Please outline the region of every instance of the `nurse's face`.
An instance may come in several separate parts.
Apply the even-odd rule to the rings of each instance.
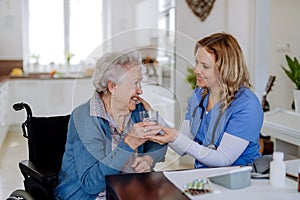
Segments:
[[[215,89],[220,88],[218,83],[219,77],[219,72],[216,66],[215,65],[214,57],[209,53],[202,47],[199,47],[195,55],[195,61],[194,72],[196,76],[197,82],[197,86],[202,87],[207,87],[211,89]]]

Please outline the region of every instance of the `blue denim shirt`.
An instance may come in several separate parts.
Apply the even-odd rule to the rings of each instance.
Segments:
[[[57,199],[95,199],[99,193],[105,191],[105,175],[119,174],[123,166],[130,157],[134,150],[129,147],[123,140],[112,150],[112,144],[110,130],[108,121],[99,117],[90,115],[90,106],[89,101],[77,107],[72,113],[69,123],[67,139],[60,174],[59,172],[58,184],[54,191],[55,197]],[[137,149],[139,153],[151,156],[155,163],[164,159],[166,153],[167,147],[166,145],[160,145],[151,141],[147,141]],[[139,111],[144,110],[142,104],[138,104],[136,108],[131,115],[131,123],[140,122]]]

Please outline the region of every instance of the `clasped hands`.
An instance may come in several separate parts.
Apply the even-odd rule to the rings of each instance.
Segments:
[[[137,148],[148,140],[159,143],[159,144],[163,144],[174,141],[176,138],[178,134],[177,130],[173,128],[169,128],[165,127],[162,125],[150,122],[141,122],[134,124],[129,133],[125,138],[125,142],[133,149]],[[131,165],[132,169],[136,172],[138,173],[143,172],[147,172],[151,171],[152,163],[153,165],[153,159],[149,156],[145,155],[147,156],[136,157]],[[163,134],[159,134],[162,132],[163,130]]]
[[[137,173],[151,172],[152,167],[153,163],[153,159],[149,156],[147,155],[143,155],[145,156],[137,157],[136,157],[131,165],[132,169]]]
[[[148,136],[152,136],[157,134],[162,130],[162,126],[159,125],[151,122],[139,122],[135,124],[134,124],[128,134],[125,138],[124,140],[132,149],[136,149],[136,148],[144,143],[149,139],[145,138]]]
[[[136,149],[139,146],[144,143],[148,140],[159,143],[160,144],[165,144],[171,142],[172,142],[177,138],[178,132],[176,129],[172,128],[164,127],[163,125],[154,123],[152,122],[141,122],[134,124],[131,130],[127,136],[126,135],[125,141],[132,149]],[[160,134],[161,130],[163,134]]]

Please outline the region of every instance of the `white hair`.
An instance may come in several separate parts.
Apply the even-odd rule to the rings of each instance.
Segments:
[[[96,89],[96,91],[100,93],[109,91],[108,90],[107,85],[108,85],[108,81],[112,81],[113,83],[117,83],[120,79],[126,72],[132,68],[137,66],[142,65],[142,60],[141,55],[137,52],[123,53],[115,52],[111,52],[113,53],[108,53],[102,56],[96,63],[95,70],[92,79],[93,84]]]

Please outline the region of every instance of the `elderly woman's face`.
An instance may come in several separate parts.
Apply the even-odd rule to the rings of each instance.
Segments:
[[[119,104],[123,105],[125,110],[125,107],[128,107],[129,111],[131,111],[135,109],[138,102],[138,98],[137,97],[142,94],[141,83],[142,79],[142,75],[139,66],[137,66],[132,68],[123,75],[116,85],[116,89],[114,94],[116,99],[118,100]]]

